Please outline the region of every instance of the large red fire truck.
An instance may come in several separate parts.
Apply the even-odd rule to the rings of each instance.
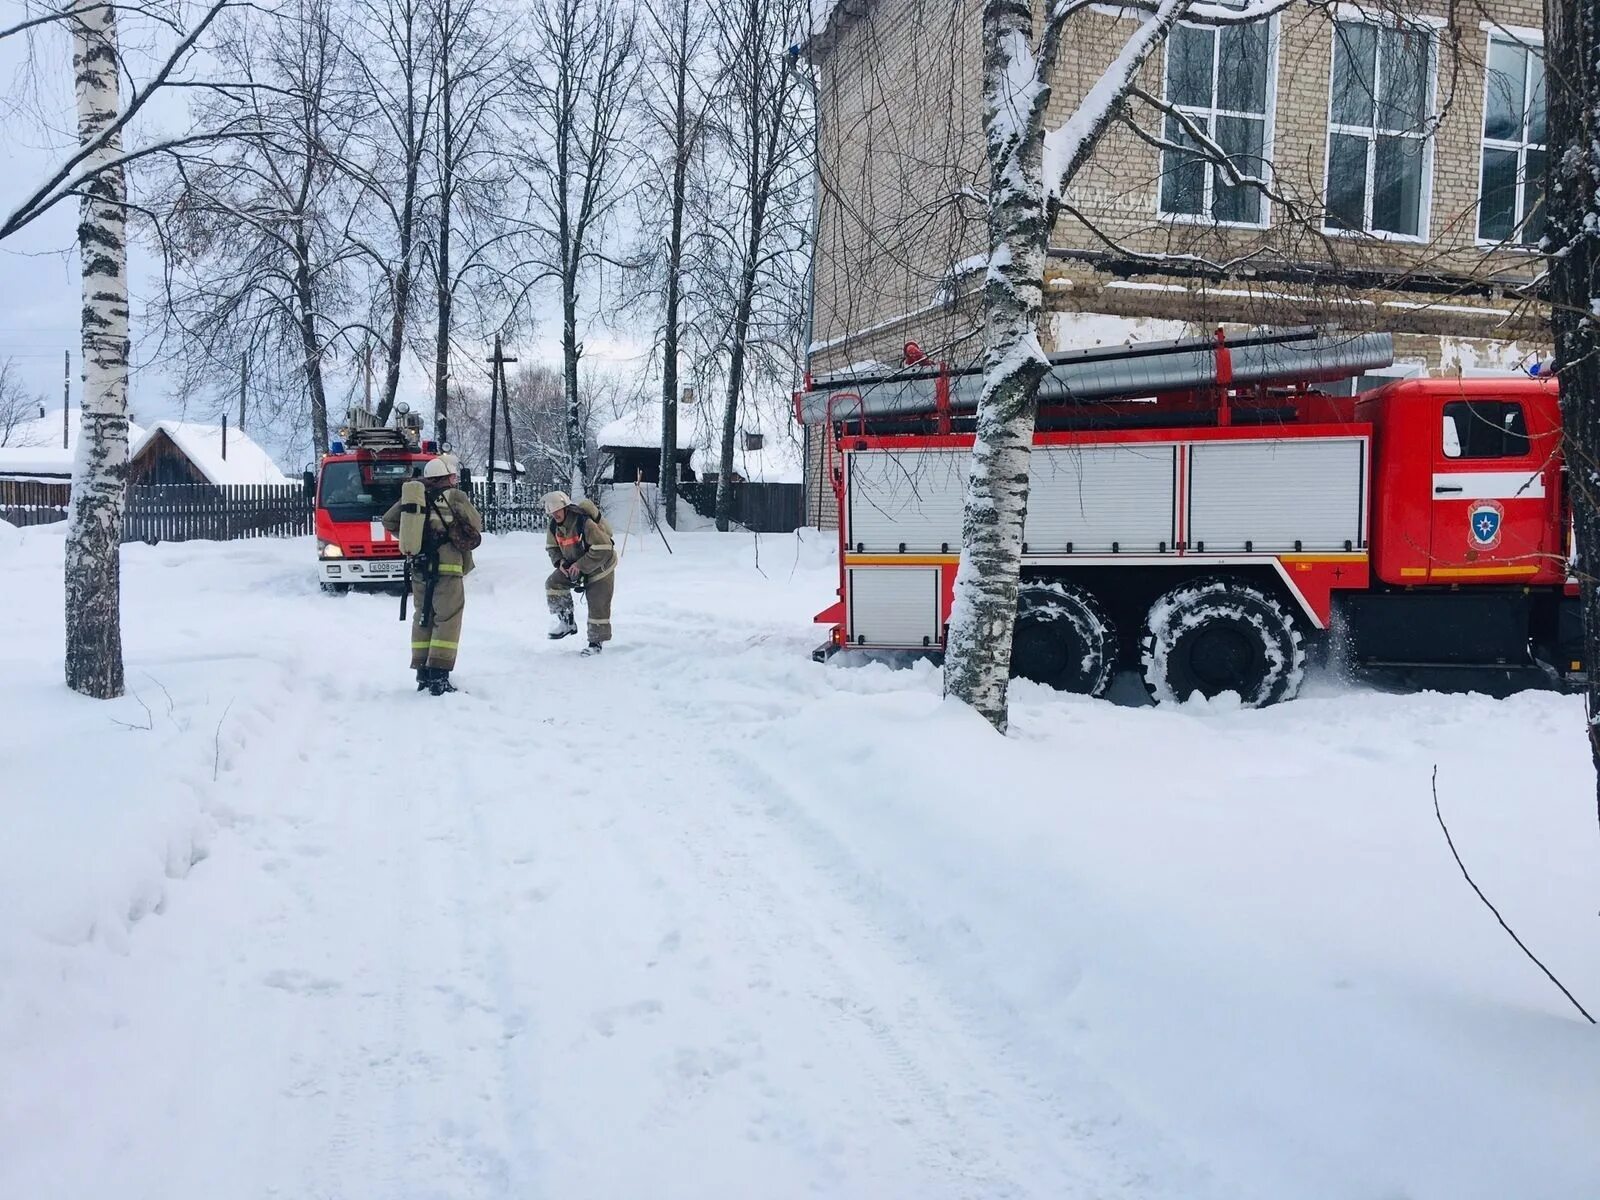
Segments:
[[[1067,690],[1100,695],[1120,666],[1137,668],[1158,701],[1232,692],[1255,705],[1291,698],[1299,688],[1308,652],[1334,650],[1356,667],[1396,669],[1430,685],[1508,690],[1540,681],[1570,684],[1583,673],[1577,588],[1569,577],[1570,525],[1556,381],[1539,377],[1406,379],[1347,397],[1317,388],[1392,364],[1390,335],[1294,330],[1058,353],[1041,387],[1025,530],[1012,672]],[[796,416],[824,438],[824,468],[838,499],[841,567],[838,601],[816,618],[833,629],[817,658],[849,648],[938,653],[948,632],[980,373],[923,366],[857,377],[818,378],[795,396]]]
[[[324,592],[340,592],[355,587],[395,584],[404,580],[405,566],[398,542],[381,524],[381,517],[398,499],[402,482],[420,474],[424,464],[439,453],[434,443],[421,440],[422,418],[403,403],[395,405],[396,419],[394,426],[383,426],[362,409],[352,409],[347,422],[315,470],[305,472],[307,488],[314,490],[319,581]]]

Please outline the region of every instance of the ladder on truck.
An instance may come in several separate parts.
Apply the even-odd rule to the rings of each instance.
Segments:
[[[1313,327],[1301,327],[1228,337],[1220,330],[1214,336],[1057,352],[1049,356],[1050,367],[1037,392],[1041,408],[1208,393],[1224,403],[1231,390],[1300,387],[1342,380],[1393,364],[1393,338],[1389,333],[1351,333]],[[821,376],[794,397],[795,417],[802,425],[829,425],[842,420],[938,417],[940,432],[949,432],[952,418],[970,417],[975,411],[984,381],[982,365],[921,367],[863,376]]]
[[[382,424],[374,414],[361,407],[352,407],[348,412],[342,440],[353,449],[378,451],[383,450],[414,450],[418,448],[422,423],[420,414],[411,414],[407,405],[403,401],[395,406],[397,424],[393,427]]]

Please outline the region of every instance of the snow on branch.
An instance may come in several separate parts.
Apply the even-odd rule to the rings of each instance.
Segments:
[[[1237,7],[1217,4],[1191,3],[1181,19],[1187,23],[1217,26],[1246,24],[1266,19],[1304,0],[1256,0],[1256,2]],[[1111,6],[1129,15],[1141,14],[1159,16],[1163,6],[1159,0],[1115,0]]]
[[[1160,0],[1154,14],[1140,25],[1063,125],[1044,134],[1043,175],[1048,199],[1055,205],[1091,153],[1150,53],[1193,6],[1191,0]]]

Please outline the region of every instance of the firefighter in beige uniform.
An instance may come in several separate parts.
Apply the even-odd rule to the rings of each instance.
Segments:
[[[465,600],[464,577],[475,568],[471,550],[458,550],[451,540],[448,525],[460,521],[481,534],[482,518],[466,494],[455,487],[457,476],[445,459],[433,458],[423,469],[422,476],[427,492],[426,523],[423,536],[423,552],[412,564],[411,666],[416,670],[417,688],[439,695],[456,690],[448,677],[456,662]],[[381,522],[391,534],[399,534],[401,505],[399,501],[386,512]]]
[[[597,654],[612,635],[611,612],[617,557],[610,529],[593,502],[586,499],[575,503],[564,493],[557,491],[543,496],[543,505],[550,518],[546,539],[548,555],[555,569],[547,581],[547,599],[553,618],[550,639],[560,639],[577,633],[572,594],[575,583],[582,579],[587,604],[588,644],[585,655]]]

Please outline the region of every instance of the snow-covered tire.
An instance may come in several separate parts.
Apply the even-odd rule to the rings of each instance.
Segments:
[[[320,591],[325,595],[330,595],[343,596],[349,593],[349,584],[340,583],[320,582]]]
[[[1105,692],[1115,671],[1118,641],[1115,628],[1091,593],[1061,582],[1024,582],[1019,589],[1017,622],[1013,642],[1011,673],[1063,691],[1096,696]]]
[[[1175,588],[1156,600],[1148,616],[1142,654],[1143,677],[1147,691],[1157,703],[1183,702],[1197,693],[1208,698],[1232,691],[1247,706],[1260,707],[1295,697],[1302,683],[1306,656],[1303,638],[1290,613],[1273,596],[1244,582],[1215,579],[1193,582]]]

